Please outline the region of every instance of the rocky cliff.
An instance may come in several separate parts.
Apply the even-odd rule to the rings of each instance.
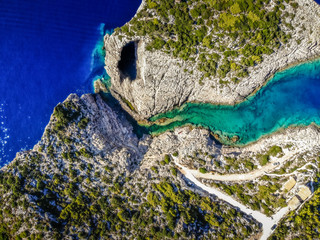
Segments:
[[[167,111],[186,102],[210,102],[216,104],[234,104],[243,100],[262,86],[277,71],[298,62],[308,60],[319,56],[320,52],[319,42],[320,30],[320,7],[314,0],[299,0],[297,9],[288,5],[284,14],[292,17],[288,21],[292,28],[282,27],[284,32],[292,37],[284,44],[280,44],[272,54],[263,56],[262,62],[248,68],[249,76],[241,78],[240,82],[232,82],[230,76],[203,78],[203,74],[197,65],[199,56],[195,55],[196,62],[184,60],[178,57],[174,57],[164,49],[150,51],[146,47],[154,36],[127,35],[123,33],[115,33],[110,36],[106,34],[105,39],[106,59],[105,57],[106,69],[111,78],[111,92],[122,104],[124,108],[137,119],[146,119],[156,114]],[[136,75],[133,79],[118,68],[120,63],[123,49],[130,43],[134,43],[132,50],[136,57],[132,63],[136,69]],[[139,10],[144,9],[145,4],[144,0]],[[230,39],[225,41],[232,46]],[[240,49],[235,46],[234,50]],[[131,26],[129,22],[126,26]]]

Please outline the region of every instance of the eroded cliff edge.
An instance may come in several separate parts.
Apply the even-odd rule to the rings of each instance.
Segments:
[[[105,37],[106,61],[106,69],[111,78],[111,92],[122,104],[125,109],[138,120],[146,119],[156,114],[167,111],[186,102],[208,102],[216,104],[234,104],[241,101],[264,85],[269,78],[277,71],[296,63],[312,59],[320,55],[319,39],[320,33],[320,7],[314,0],[297,0],[298,7],[292,7],[289,3],[283,2],[286,7],[282,13],[291,16],[287,21],[290,27],[279,24],[283,33],[292,36],[278,46],[271,55],[261,54],[262,62],[257,62],[252,66],[248,66],[245,70],[250,74],[232,82],[237,70],[231,71],[225,76],[216,76],[204,77],[204,72],[199,70],[199,54],[194,54],[195,61],[185,60],[167,53],[164,46],[159,50],[151,50],[147,47],[153,40],[154,36],[150,35],[141,36],[136,34],[127,34],[121,31]],[[135,71],[133,77],[119,68],[119,62],[126,57],[122,52],[127,47],[132,53],[131,62]],[[238,46],[232,46],[232,40],[221,39],[231,45],[231,50],[240,51]],[[139,10],[145,9],[147,4],[144,0]],[[240,62],[240,56],[228,61]],[[132,24],[130,22],[125,25],[129,30]],[[160,18],[154,13],[151,18]],[[270,1],[272,6],[278,5]],[[222,41],[217,37],[215,41]],[[168,21],[173,21],[170,16]],[[220,59],[217,64],[222,64]],[[209,49],[209,53],[215,50]],[[208,31],[215,32],[212,29]]]

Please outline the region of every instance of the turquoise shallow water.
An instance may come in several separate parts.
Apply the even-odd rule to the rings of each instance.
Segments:
[[[154,125],[150,127],[150,131],[156,134],[180,126],[188,124],[209,128],[213,132],[225,137],[232,138],[235,134],[240,137],[238,144],[246,144],[257,140],[264,135],[272,133],[282,128],[286,128],[290,126],[305,126],[314,123],[320,126],[320,60],[316,60],[308,63],[301,64],[275,74],[273,78],[260,90],[246,101],[233,106],[207,104],[201,103],[186,103],[181,107],[166,113],[155,116],[150,119],[152,121],[163,118],[174,119],[170,124],[164,126]],[[226,142],[226,138],[222,141]]]

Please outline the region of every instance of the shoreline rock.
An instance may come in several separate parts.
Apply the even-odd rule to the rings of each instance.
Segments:
[[[101,79],[96,79],[98,80],[94,81],[94,92],[97,93],[104,92],[108,92],[108,90],[106,86],[102,81]]]

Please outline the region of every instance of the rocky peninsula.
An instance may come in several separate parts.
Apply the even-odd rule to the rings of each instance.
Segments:
[[[236,236],[249,237],[259,234],[259,223],[249,216],[236,210],[233,206],[190,185],[178,171],[170,155],[176,152],[175,148],[170,151],[161,148],[157,141],[165,141],[172,147],[181,141],[172,142],[170,134],[158,139],[152,139],[147,136],[140,139],[133,133],[131,125],[121,112],[116,112],[98,95],[85,95],[80,98],[73,94],[57,106],[41,140],[32,150],[19,153],[9,165],[0,170],[1,194],[0,236],[4,239],[18,238],[51,239],[75,238],[80,239],[131,239],[135,237],[142,239],[149,237],[165,239],[174,237],[186,239],[198,238],[202,236],[214,237],[218,232],[221,237],[231,239]],[[209,133],[194,131],[195,137],[206,138]],[[180,144],[184,145],[186,140],[182,139]],[[221,230],[222,225],[225,230]]]
[[[208,30],[206,35],[212,38],[212,43],[219,42],[227,49],[238,52],[235,57],[226,57],[216,61],[221,66],[224,60],[237,63],[235,70],[231,69],[226,76],[217,74],[205,77],[207,72],[200,70],[197,63],[206,64],[201,62],[200,58],[202,47],[208,55],[213,53],[222,54],[219,49],[204,46],[203,40],[197,48],[197,54],[191,54],[190,59],[185,60],[180,57],[175,57],[164,47],[160,50],[147,48],[155,37],[149,34],[141,35],[139,31],[134,30],[139,13],[143,16],[149,14],[147,19],[162,19],[153,10],[148,8],[144,0],[135,17],[123,27],[110,36],[105,35],[106,62],[106,69],[111,78],[111,92],[122,104],[125,109],[138,120],[146,119],[156,114],[169,111],[174,107],[179,106],[186,102],[207,102],[215,104],[233,104],[243,101],[251,94],[261,88],[274,73],[293,64],[319,57],[320,53],[319,41],[320,31],[320,7],[314,0],[300,0],[298,1],[281,1],[285,7],[281,14],[281,22],[273,27],[280,28],[284,35],[290,35],[285,41],[278,44],[270,54],[263,54],[260,60],[251,65],[241,64],[242,48],[237,39],[222,36],[228,31],[222,28],[213,28],[207,23]],[[118,67],[124,48],[132,49],[134,57],[130,60],[136,70],[136,75],[134,79]],[[159,30],[155,33],[169,42],[169,38],[179,42],[175,33],[168,37]],[[271,0],[266,7],[267,11],[278,6]],[[243,68],[249,74],[233,79]],[[218,13],[212,10],[214,14],[212,20],[217,19]],[[256,55],[253,51],[244,56]],[[170,18],[169,24],[175,20]],[[140,17],[140,22],[146,18]],[[191,3],[190,9],[195,6]],[[196,29],[200,24],[195,24]]]

